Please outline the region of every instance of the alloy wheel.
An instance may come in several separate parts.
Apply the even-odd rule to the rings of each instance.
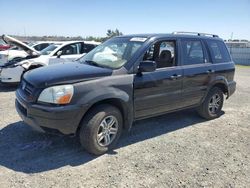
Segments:
[[[106,116],[102,121],[99,126],[97,134],[97,141],[100,146],[105,146],[103,147],[110,145],[112,143],[116,136],[118,131],[118,121],[116,117],[114,116]]]
[[[214,94],[211,98],[209,102],[208,109],[209,107],[209,112],[212,114],[216,114],[220,107],[221,103],[221,96],[220,98],[219,94]]]

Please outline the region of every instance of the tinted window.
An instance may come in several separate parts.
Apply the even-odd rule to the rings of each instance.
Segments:
[[[143,60],[146,61],[146,60],[155,61],[157,66],[157,68],[171,67],[175,65],[175,42],[173,41],[162,41],[154,44],[148,49],[144,55]]]
[[[181,42],[182,54],[183,64],[186,65],[197,64],[201,64],[205,62],[204,54],[202,46],[202,43],[198,40],[182,40]]]
[[[209,40],[211,41],[207,41],[209,47],[210,53],[212,57],[213,62],[218,63],[226,62],[231,61],[231,59],[228,51],[224,43],[220,41],[215,41]]]
[[[82,43],[82,46],[81,53],[88,53],[89,52],[96,47],[96,45],[90,44],[86,44]]]
[[[69,55],[80,54],[80,48],[81,44],[80,43],[76,43],[74,44],[66,45],[66,46],[62,48],[62,55]]]

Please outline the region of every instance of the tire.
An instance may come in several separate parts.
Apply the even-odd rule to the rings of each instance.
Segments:
[[[209,92],[206,97],[202,104],[199,106],[197,110],[200,116],[204,118],[209,120],[214,119],[220,116],[221,114],[221,110],[223,106],[224,98],[223,93],[221,89],[217,87],[213,87]]]
[[[79,135],[80,142],[84,149],[88,151],[90,153],[95,155],[99,155],[103,154],[112,149],[113,149],[120,137],[122,131],[123,123],[123,118],[121,113],[119,109],[115,107],[110,105],[104,104],[105,105],[101,105],[97,106],[89,112],[83,120],[80,126],[81,126],[80,130]],[[99,142],[98,140],[99,137]]]

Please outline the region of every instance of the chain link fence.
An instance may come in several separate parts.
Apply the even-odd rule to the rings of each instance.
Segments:
[[[237,64],[244,65],[249,65],[250,67],[250,43],[245,43],[244,45],[242,44],[239,45],[239,43],[237,44],[227,44],[228,48],[233,59],[236,65]]]

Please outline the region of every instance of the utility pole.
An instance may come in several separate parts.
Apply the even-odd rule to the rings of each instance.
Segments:
[[[231,34],[231,40],[233,40],[233,31]]]

